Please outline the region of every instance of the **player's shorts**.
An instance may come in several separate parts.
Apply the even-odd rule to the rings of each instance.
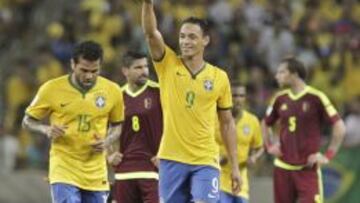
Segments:
[[[193,165],[167,160],[160,159],[159,168],[159,183],[160,203],[187,203],[191,201],[202,201],[208,203],[217,203],[219,199],[219,170],[211,166],[203,165]]]
[[[159,203],[158,185],[158,181],[155,179],[131,179],[129,180],[116,180],[114,186],[113,195],[113,199],[114,199],[119,203]]]
[[[94,191],[84,190],[72,185],[61,183],[53,183],[55,184],[51,184],[51,189],[52,203],[106,203],[107,201],[109,192],[107,191]]]
[[[220,191],[220,199],[219,203],[248,203],[248,200],[246,198],[230,194],[226,192],[222,191]]]
[[[320,170],[315,167],[309,168],[304,168],[300,170],[290,170],[275,166],[274,171],[274,185],[275,203],[287,203],[291,202],[308,203],[322,203],[323,200],[321,188],[321,174]]]

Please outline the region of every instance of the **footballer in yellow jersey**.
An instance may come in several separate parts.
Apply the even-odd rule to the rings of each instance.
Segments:
[[[53,202],[105,202],[109,188],[107,177],[107,171],[105,155],[105,150],[117,139],[121,131],[121,123],[124,118],[124,109],[122,92],[118,85],[102,77],[98,76],[103,54],[101,46],[91,41],[86,41],[76,46],[74,52],[71,63],[72,73],[49,81],[43,84],[30,105],[26,110],[26,115],[23,121],[24,126],[33,131],[45,134],[51,139],[49,178],[51,187]],[[42,121],[47,118],[49,119],[49,125]]]
[[[263,148],[263,143],[260,125],[260,123],[257,117],[244,109],[246,97],[246,87],[240,84],[233,84],[232,86],[233,104],[234,102],[233,114],[236,120],[237,139],[238,149],[238,156],[240,172],[243,182],[240,193],[232,194],[230,177],[231,169],[227,161],[226,151],[218,133],[217,134],[217,140],[220,146],[220,162],[221,166],[220,185],[220,203],[231,203],[235,202],[240,203],[244,203],[248,202],[249,196],[249,186],[247,170],[247,165],[256,163],[257,159],[261,156],[264,151]]]
[[[230,85],[226,72],[204,61],[204,50],[210,41],[209,30],[207,22],[199,18],[191,17],[183,21],[181,27],[179,35],[179,43],[181,54],[178,56],[165,44],[161,34],[157,29],[156,20],[152,0],[143,0],[142,9],[142,27],[150,49],[152,59],[159,79],[160,93],[164,119],[164,130],[158,154],[160,160],[159,169],[159,191],[161,201],[165,203],[201,202],[216,203],[219,198],[219,179],[218,148],[215,138],[215,123],[219,119],[223,138],[228,151],[232,170],[231,177],[233,184],[233,192],[237,193],[240,188],[241,181],[238,166],[235,123],[231,114],[232,102]]]

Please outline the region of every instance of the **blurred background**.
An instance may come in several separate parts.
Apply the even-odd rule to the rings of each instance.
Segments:
[[[211,29],[211,42],[206,52],[206,60],[226,70],[232,80],[239,80],[248,85],[248,109],[262,119],[269,100],[277,87],[274,81],[274,73],[280,60],[285,56],[294,55],[305,63],[309,73],[307,82],[326,93],[344,118],[347,126],[347,133],[344,146],[333,162],[323,169],[326,202],[356,203],[360,202],[360,61],[360,2],[355,0],[155,0],[158,23],[167,44],[176,50],[178,38],[177,33],[181,20],[191,15],[208,19]],[[0,203],[51,202],[46,179],[49,143],[45,136],[31,134],[21,128],[21,121],[25,110],[40,85],[50,79],[70,72],[69,62],[74,44],[80,41],[91,39],[103,44],[105,55],[102,74],[122,85],[123,79],[119,69],[119,56],[128,48],[147,51],[140,25],[141,5],[128,0],[0,0],[0,166]],[[271,157],[265,155],[259,165],[252,170],[252,202],[272,202],[271,185],[272,170]],[[324,129],[324,145],[328,142],[329,131]]]

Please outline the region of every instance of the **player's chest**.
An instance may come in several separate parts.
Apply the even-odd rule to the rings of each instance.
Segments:
[[[56,112],[62,114],[69,115],[83,113],[94,115],[98,115],[107,114],[111,109],[113,105],[113,101],[110,97],[106,92],[96,91],[98,92],[94,92],[83,94],[75,92],[69,92],[65,94],[60,95],[53,101],[53,105]]]
[[[238,142],[239,143],[243,145],[246,145],[250,143],[252,139],[253,133],[254,135],[253,131],[254,131],[253,127],[250,123],[246,122],[240,122],[242,123],[238,123],[236,127],[237,132]]]
[[[217,98],[220,85],[218,81],[211,72],[205,70],[194,75],[187,70],[178,68],[172,75],[171,79],[168,84],[173,87],[174,90],[179,93],[179,95],[183,96],[189,100],[196,97],[198,99],[206,101]]]
[[[286,118],[292,117],[301,118],[305,120],[308,119],[312,118],[317,115],[318,108],[317,110],[316,104],[309,100],[295,100],[297,101],[290,100],[286,100],[280,104],[279,109],[278,107],[278,112],[281,118]]]
[[[133,97],[126,95],[124,95],[125,112],[125,116],[141,115],[146,116],[150,116],[155,113],[153,112],[161,111],[161,108],[159,95],[149,94],[144,93],[146,94],[140,95],[142,96]]]

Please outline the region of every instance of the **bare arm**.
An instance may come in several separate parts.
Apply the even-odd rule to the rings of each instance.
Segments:
[[[251,153],[251,156],[249,158],[248,163],[252,164],[256,164],[257,160],[261,157],[264,152],[264,148],[262,147],[254,149],[253,149]]]
[[[279,138],[274,136],[272,128],[268,126],[265,122],[265,120],[262,120],[261,122],[261,126],[262,130],[263,138],[267,152],[272,155],[279,157],[283,154],[282,153],[280,149],[280,145]]]
[[[346,129],[343,120],[339,120],[333,125],[332,130],[332,135],[330,143],[327,150],[323,156],[321,153],[314,153],[309,155],[308,160],[308,165],[310,166],[314,166],[312,165],[316,164],[320,165],[329,163],[329,162],[335,155],[339,149],[343,141],[345,135]]]
[[[122,130],[122,124],[118,124],[116,125],[112,125],[109,127],[107,135],[105,139],[99,139],[100,136],[96,135],[95,134],[95,139],[97,140],[95,143],[91,144],[94,150],[94,151],[99,152],[103,152],[101,151],[107,150],[108,154],[115,152],[116,149],[113,148],[113,144],[117,141],[119,140]]]
[[[146,38],[148,45],[149,46],[152,58],[156,61],[161,60],[165,53],[165,44],[162,36],[157,27],[157,23],[156,18],[154,11],[154,9],[153,0],[143,0],[142,11],[142,28]]]
[[[330,143],[328,147],[328,152],[331,151],[330,153],[334,153],[333,156],[338,151],[342,143],[345,136],[346,130],[345,124],[344,124],[343,120],[340,119],[333,125],[332,130],[332,135]],[[327,158],[331,158],[333,157],[329,157]]]
[[[27,129],[33,132],[40,133],[45,135],[51,139],[54,139],[61,136],[65,134],[66,126],[58,126],[54,125],[50,126],[42,123],[42,122],[32,118],[30,116],[26,115],[25,116],[22,122],[22,126]]]
[[[232,185],[233,191],[236,195],[240,190],[241,184],[241,180],[238,165],[237,150],[237,139],[235,125],[234,120],[233,118],[230,110],[219,110],[218,115],[220,123],[220,128],[223,141],[224,144],[232,167]]]

